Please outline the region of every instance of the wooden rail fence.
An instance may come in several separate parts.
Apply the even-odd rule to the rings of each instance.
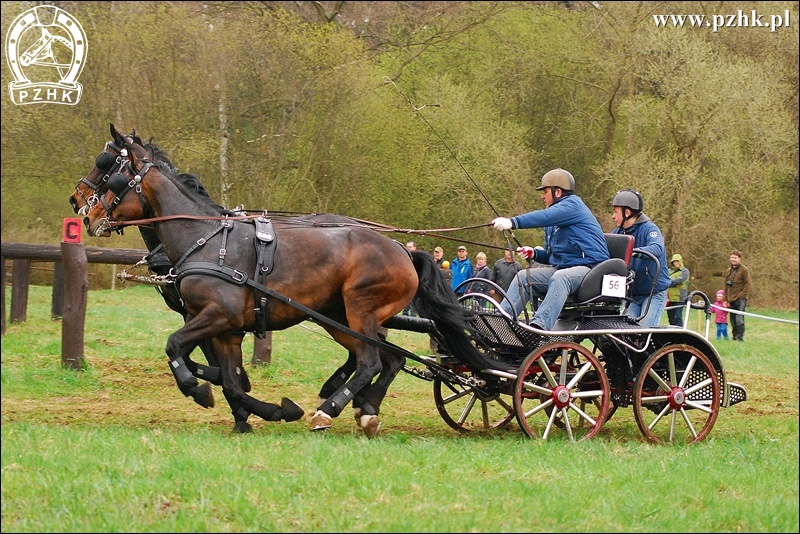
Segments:
[[[6,332],[6,260],[13,260],[11,288],[10,323],[27,321],[27,307],[31,262],[54,262],[54,271],[51,311],[52,319],[62,319],[62,365],[74,369],[82,369],[84,365],[83,355],[86,302],[88,290],[88,263],[97,263],[131,265],[142,259],[149,251],[142,249],[118,249],[95,247],[86,247],[81,243],[71,243],[63,242],[59,245],[53,245],[0,242],[0,258],[2,282],[0,289],[1,322],[0,327],[3,336]],[[271,331],[263,338],[255,338],[252,365],[267,364],[271,362],[272,342]]]

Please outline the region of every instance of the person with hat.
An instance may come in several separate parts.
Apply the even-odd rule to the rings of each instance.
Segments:
[[[473,271],[473,267],[467,255],[467,248],[463,245],[458,247],[457,252],[457,256],[451,263],[450,268],[452,272],[451,287],[454,291],[457,289],[460,284],[471,277]],[[466,286],[463,286],[456,291],[457,296],[463,295],[466,290]]]
[[[728,304],[725,300],[725,290],[718,290],[716,294],[716,302],[712,304],[711,308],[715,315],[716,331],[716,339],[719,340],[723,338],[729,341],[728,328],[727,330],[728,322],[728,312],[727,310]]]
[[[631,261],[630,268],[635,275],[631,288],[631,302],[625,314],[638,319],[640,325],[648,328],[658,326],[667,302],[667,289],[670,285],[664,238],[658,226],[643,213],[643,196],[632,189],[623,189],[616,193],[612,201],[612,218],[618,226],[610,233],[634,235],[634,248],[648,252],[658,259],[658,266],[648,256],[634,257]],[[640,317],[644,311],[645,315]]]
[[[527,259],[544,265],[521,270],[509,286],[507,294],[508,299],[501,303],[502,309],[516,318],[522,312],[527,301],[543,297],[531,321],[531,326],[543,330],[552,330],[568,297],[576,292],[582,280],[592,267],[610,258],[602,228],[596,218],[582,200],[574,194],[575,180],[571,173],[563,169],[558,168],[547,172],[541,177],[541,185],[535,189],[540,191],[545,208],[508,218],[499,216],[490,222],[494,228],[501,231],[515,229],[544,228],[544,247],[519,247],[516,252]]]
[[[667,311],[670,326],[671,325],[682,327],[683,323],[682,317],[684,313],[685,304],[688,294],[688,288],[690,275],[690,271],[684,266],[683,260],[681,255],[676,253],[671,258],[671,266],[668,273],[670,278],[670,285],[667,291],[669,305]]]
[[[745,332],[744,313],[751,289],[752,285],[750,272],[748,268],[741,263],[742,258],[742,254],[739,250],[735,249],[730,252],[730,267],[724,272],[725,284],[725,301],[729,303],[729,308],[741,313],[733,313],[730,320],[732,328],[732,337],[734,341],[744,341],[743,337]]]

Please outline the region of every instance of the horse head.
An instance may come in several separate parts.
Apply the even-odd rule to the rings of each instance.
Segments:
[[[117,148],[118,154],[108,172],[108,176],[103,177],[101,185],[95,189],[96,201],[88,202],[82,212],[85,216],[84,222],[90,235],[97,237],[109,237],[115,228],[115,222],[146,218],[150,212],[149,204],[144,200],[141,181],[156,164],[151,161],[152,153],[148,148],[139,143],[133,135],[127,136],[120,134],[111,124],[111,131],[113,140],[110,144]],[[95,161],[95,166],[87,176],[98,175],[99,172],[106,172]],[[98,156],[98,160],[105,157],[106,152]]]
[[[109,124],[112,141],[107,142],[102,153],[97,156],[94,167],[76,184],[75,189],[69,200],[74,212],[79,215],[86,215],[107,191],[107,182],[112,175],[119,172],[127,155],[123,140],[128,139],[132,143],[149,151],[151,160],[167,164],[170,168],[175,169],[165,154],[158,146],[151,143],[146,144],[136,134],[134,129],[131,134],[125,135],[119,133],[114,125]]]
[[[112,140],[106,143],[103,152],[98,155],[92,168],[87,175],[81,178],[69,200],[74,212],[79,215],[86,215],[96,203],[101,195],[105,193],[107,181],[112,174],[118,171],[125,156],[122,152],[122,148]],[[119,137],[114,125],[110,124],[112,139]]]
[[[206,189],[196,176],[186,173],[178,173],[169,160],[165,158],[159,150],[151,145],[144,145],[134,136],[126,136],[114,131],[114,145],[121,147],[122,160],[117,166],[117,171],[106,179],[104,187],[105,191],[85,214],[84,222],[90,235],[97,237],[109,237],[112,230],[119,232],[123,222],[151,217],[155,215],[154,206],[159,204],[153,200],[159,190],[164,189],[161,184],[171,184],[176,193],[173,198],[178,199],[178,206],[174,207],[172,215],[187,213],[201,213],[207,215],[229,215],[233,214],[210,199]]]

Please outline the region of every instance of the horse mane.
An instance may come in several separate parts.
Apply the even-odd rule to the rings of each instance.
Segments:
[[[129,136],[133,142],[146,149],[152,151],[155,162],[166,165],[171,172],[178,174],[178,168],[172,163],[167,154],[158,144],[152,142],[152,138],[145,142],[138,136],[134,130]]]
[[[200,199],[206,204],[212,207],[221,214],[226,214],[230,215],[234,213],[224,208],[211,199],[205,187],[196,175],[189,173],[180,173],[176,175],[177,183],[178,183],[184,186],[195,196]]]
[[[207,190],[196,175],[188,173],[179,173],[177,167],[172,163],[167,154],[158,144],[152,142],[152,137],[146,142],[133,130],[129,136],[134,143],[148,150],[152,151],[155,166],[173,181],[177,185],[184,195],[195,200],[203,206],[209,207],[219,214],[224,215],[233,215],[234,213],[221,206],[212,200]]]
[[[223,215],[235,215],[235,213],[221,206],[211,199],[206,189],[197,176],[189,173],[180,173],[174,172],[167,164],[157,161],[153,163],[165,177],[172,181],[183,195],[192,200],[202,207],[209,209],[218,214]]]

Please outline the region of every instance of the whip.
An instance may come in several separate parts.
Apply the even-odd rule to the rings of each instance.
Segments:
[[[429,105],[427,104],[417,107],[397,86],[388,76],[384,76],[383,81],[388,84],[391,84],[395,89],[409,104],[415,112],[431,130],[450,154],[481,195],[497,217],[500,217],[500,215],[491,202],[478,185],[467,170],[461,163],[453,151],[420,111]],[[508,233],[517,245],[517,247],[521,247],[521,244],[514,234],[512,230],[507,230]],[[508,248],[513,250],[511,243],[505,230],[503,235],[508,245]],[[440,107],[440,104],[431,104],[430,107]]]

